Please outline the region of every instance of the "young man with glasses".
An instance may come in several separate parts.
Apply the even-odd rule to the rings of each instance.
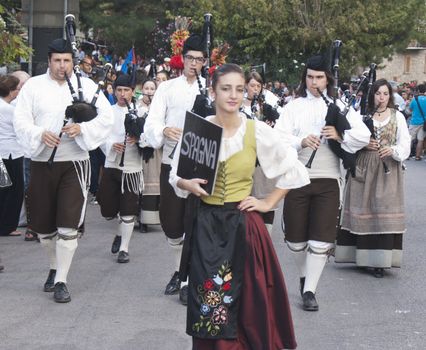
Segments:
[[[184,230],[185,199],[177,197],[172,187],[169,183],[170,164],[172,160],[170,157],[181,135],[184,124],[186,111],[191,110],[194,104],[196,97],[199,93],[199,87],[196,80],[205,62],[205,43],[201,36],[193,34],[185,41],[182,53],[184,65],[183,74],[177,78],[166,81],[160,85],[152,101],[149,113],[145,126],[145,133],[148,144],[155,148],[162,148],[163,152],[160,177],[160,221],[175,259],[175,271],[165,290],[165,295],[177,294],[179,291],[179,297],[182,303],[186,306],[187,294],[187,283],[181,285],[178,274],[183,244]],[[206,80],[200,78],[203,87]]]
[[[90,78],[92,75],[92,71],[93,69],[92,64],[93,62],[91,57],[87,56],[85,56],[83,60],[81,60],[80,64],[81,72],[81,76],[84,77]]]

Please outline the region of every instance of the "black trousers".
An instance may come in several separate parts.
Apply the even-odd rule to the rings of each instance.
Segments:
[[[161,164],[160,181],[160,207],[159,205],[160,222],[163,230],[168,238],[174,239],[181,238],[185,232],[184,227],[185,207],[186,199],[178,197],[169,182],[169,177],[171,166],[166,164]]]
[[[0,189],[0,235],[4,236],[16,230],[19,222],[19,218],[24,196],[24,188],[23,165],[23,157],[12,160],[10,156],[9,159],[2,159],[5,165],[12,182],[12,186]]]

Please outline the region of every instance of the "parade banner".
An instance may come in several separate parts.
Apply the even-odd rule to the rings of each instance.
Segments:
[[[223,129],[219,126],[210,122],[194,113],[187,111],[183,132],[177,172],[178,176],[185,179],[199,178],[207,180],[207,184],[202,186],[209,194],[213,193],[216,177],[219,154]]]

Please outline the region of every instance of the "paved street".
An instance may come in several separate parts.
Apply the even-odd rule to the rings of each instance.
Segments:
[[[98,206],[89,205],[86,225],[86,233],[79,243],[68,280],[72,303],[60,304],[53,302],[51,293],[42,292],[42,287],[48,271],[47,258],[37,242],[23,242],[23,237],[0,237],[0,254],[5,270],[0,276],[0,349],[87,350],[103,349],[186,350],[191,348],[191,339],[185,333],[185,308],[179,304],[177,296],[164,296],[163,291],[172,270],[172,259],[162,232],[158,226],[155,232],[144,234],[135,232],[130,245],[130,264],[118,264],[110,251],[116,223],[102,220]],[[317,292],[320,311],[315,313],[304,312],[301,308],[296,269],[283,242],[279,219],[275,222],[273,238],[281,262],[289,292],[298,343],[301,350],[318,349],[386,349],[426,349],[425,247],[426,185],[426,163],[409,160],[406,175],[406,203],[408,232],[404,241],[404,264],[401,270],[386,271],[384,279],[379,279],[350,265],[336,265],[332,258],[327,266]]]

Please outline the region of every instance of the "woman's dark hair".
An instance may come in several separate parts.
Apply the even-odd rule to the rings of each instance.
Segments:
[[[164,70],[157,72],[157,75],[162,74],[164,74],[166,77],[168,81],[170,78],[170,74],[165,70]]]
[[[212,82],[212,87],[215,91],[218,81],[221,77],[230,73],[239,73],[244,80],[244,73],[241,67],[236,64],[230,63],[223,65],[216,69],[213,75]]]
[[[245,79],[245,83],[247,84],[253,79],[257,82],[261,84],[263,87],[263,81],[262,77],[259,73],[255,71],[252,71],[247,73]]]
[[[381,86],[387,86],[389,94],[389,99],[387,107],[391,108],[395,108],[394,101],[393,92],[391,84],[385,79],[377,79],[373,84],[370,90],[370,91],[367,102],[367,109],[368,113],[372,114],[374,113],[376,109],[375,102],[375,95]]]
[[[155,80],[151,79],[147,79],[143,81],[141,85],[141,88],[143,88],[146,83],[151,82],[153,83],[156,89],[157,89],[157,84]]]
[[[308,67],[307,69],[306,66],[303,72],[300,84],[296,93],[298,97],[307,97],[307,93],[306,91],[307,87],[306,80]],[[333,92],[334,83],[334,79],[331,73],[327,71],[324,71],[325,74],[327,79],[327,95],[329,96],[333,96],[334,90]]]
[[[16,90],[20,82],[18,78],[9,74],[8,75],[0,76],[0,97],[7,97],[10,93],[12,91]]]

